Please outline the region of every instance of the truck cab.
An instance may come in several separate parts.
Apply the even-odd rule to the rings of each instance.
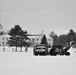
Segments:
[[[36,55],[47,55],[48,53],[48,49],[47,45],[43,44],[39,44],[41,45],[36,45],[33,50],[33,54]]]

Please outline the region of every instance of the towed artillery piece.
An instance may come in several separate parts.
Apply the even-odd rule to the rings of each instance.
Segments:
[[[53,45],[49,52],[50,55],[55,55],[53,56],[60,55],[65,55],[69,56],[70,54],[71,53],[67,51],[71,48],[71,46],[75,44],[75,41],[71,41],[71,42],[66,44],[64,48],[62,45]]]
[[[64,48],[60,45],[53,45],[49,52],[49,54],[54,56],[59,55],[70,55],[70,52],[67,51],[69,50],[71,46],[70,46],[66,48]]]

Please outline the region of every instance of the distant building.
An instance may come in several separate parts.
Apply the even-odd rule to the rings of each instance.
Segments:
[[[48,46],[52,46],[53,44],[53,38],[47,38]]]
[[[43,36],[43,33],[42,35],[36,36],[29,36],[30,40],[29,41],[30,46],[35,46],[40,44]],[[48,45],[51,46],[53,45],[53,38],[50,38],[46,37],[47,39]]]
[[[0,46],[8,46],[7,41],[8,43],[9,37],[12,37],[9,35],[4,34],[5,35],[0,35]]]

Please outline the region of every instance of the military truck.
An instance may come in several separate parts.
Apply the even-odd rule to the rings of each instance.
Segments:
[[[48,49],[47,45],[43,44],[39,44],[41,45],[36,45],[33,50],[33,54],[37,56],[38,55],[48,55]]]

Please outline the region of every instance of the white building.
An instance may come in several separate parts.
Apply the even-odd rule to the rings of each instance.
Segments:
[[[0,35],[0,46],[8,46],[7,42],[8,42],[10,35],[9,35],[3,34],[5,35]]]
[[[53,45],[53,38],[49,37],[51,38],[47,38],[48,45],[51,46]]]
[[[41,41],[43,37],[43,35],[39,35],[41,36],[29,36],[30,40],[29,42],[31,46],[35,46],[41,43]],[[48,38],[46,35],[47,41],[49,46],[52,46],[53,44],[53,38]]]

